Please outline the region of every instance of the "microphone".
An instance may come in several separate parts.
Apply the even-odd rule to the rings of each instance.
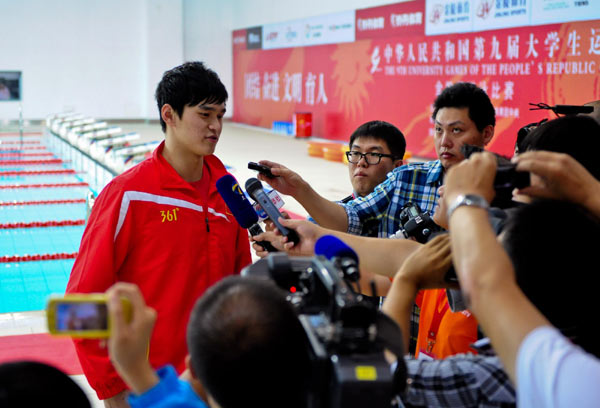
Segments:
[[[360,276],[359,267],[358,268],[359,261],[358,257],[354,250],[340,239],[332,235],[324,235],[316,241],[314,250],[316,255],[321,255],[333,262],[344,272],[346,278],[355,282],[359,280]]]
[[[245,188],[249,195],[256,201],[257,201],[283,236],[287,237],[288,241],[296,244],[299,242],[299,238],[296,232],[283,226],[278,220],[279,217],[282,217],[281,213],[273,203],[264,190],[260,181],[255,178],[251,178],[246,181]]]
[[[254,236],[264,232],[258,223],[258,217],[252,206],[244,194],[235,178],[228,173],[217,180],[216,185],[218,191],[240,226],[249,230],[251,235]],[[271,243],[267,241],[257,241],[257,243],[269,252],[277,252],[277,249],[273,247]]]

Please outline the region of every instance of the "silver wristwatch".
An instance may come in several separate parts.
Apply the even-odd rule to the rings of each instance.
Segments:
[[[461,206],[473,206],[488,210],[489,206],[488,202],[481,196],[472,194],[465,194],[467,195],[460,194],[449,207],[447,211],[447,217],[448,223],[451,216],[454,211]]]

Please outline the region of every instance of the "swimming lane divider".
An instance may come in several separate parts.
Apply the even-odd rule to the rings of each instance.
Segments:
[[[36,261],[51,260],[70,259],[75,259],[78,253],[74,252],[75,253],[65,253],[45,254],[23,255],[0,256],[0,263],[7,263],[19,262]]]
[[[7,189],[16,189],[39,188],[51,188],[74,187],[87,187],[89,183],[81,182],[77,182],[75,183],[64,183],[42,184],[20,184],[4,185],[0,185],[0,190]]]
[[[4,152],[17,153],[24,150],[47,150],[47,148],[48,147],[39,145],[40,146],[24,146],[19,148],[15,147],[0,148],[0,152]]]
[[[0,201],[0,207],[5,206],[17,206],[38,205],[43,205],[66,204],[81,204],[86,203],[86,199],[63,199],[61,200],[47,200],[25,201]]]
[[[25,165],[36,165],[57,164],[61,164],[64,162],[60,159],[52,159],[48,160],[0,160],[0,166],[4,166]]]
[[[4,141],[0,140],[0,145],[4,145],[29,144],[38,144],[38,145],[42,142],[38,140],[34,140],[14,141],[12,140],[8,141]]]
[[[24,170],[12,171],[0,171],[0,176],[19,176],[21,175],[26,176],[49,175],[53,175],[76,174],[75,170],[71,169],[61,169],[59,170],[51,170],[29,171]]]
[[[30,152],[26,153],[16,152],[0,152],[0,158],[15,157],[28,157],[33,156],[37,157],[44,156],[54,156],[54,154],[50,152]]]
[[[49,221],[23,222],[6,223],[0,224],[0,229],[10,229],[33,228],[55,227],[72,226],[76,226],[85,225],[85,219],[80,219],[76,220],[71,220]]]

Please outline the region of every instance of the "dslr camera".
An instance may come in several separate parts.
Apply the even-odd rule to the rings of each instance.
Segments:
[[[321,255],[313,257],[290,257],[284,253],[274,253],[243,269],[242,275],[271,279],[287,293],[287,299],[295,308],[308,340],[312,371],[308,407],[317,408],[391,407],[396,396],[406,387],[406,369],[403,358],[402,332],[395,322],[378,310],[377,306],[355,291],[353,284],[357,284],[359,275],[356,259],[351,256],[335,256],[329,259]],[[384,348],[397,355],[398,361],[394,374],[384,357]],[[318,254],[319,239],[314,250]],[[324,238],[339,240],[331,235]]]
[[[421,208],[416,204],[409,202],[403,206],[400,215],[400,223],[402,232],[405,238],[415,238],[416,241],[423,244],[427,242],[433,233],[441,231],[441,228],[432,219],[428,212],[423,212]]]

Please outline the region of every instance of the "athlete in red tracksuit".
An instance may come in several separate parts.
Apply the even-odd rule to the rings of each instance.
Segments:
[[[251,261],[247,231],[239,226],[216,189],[216,180],[228,173],[221,161],[212,154],[221,132],[224,102],[204,103],[201,98],[200,104],[192,106],[185,102],[180,114],[172,104],[158,102],[166,132],[165,141],[154,151],[153,156],[119,176],[106,186],[95,202],[67,288],[67,293],[104,292],[117,281],[131,282],[139,286],[147,303],[157,311],[158,315],[149,348],[149,359],[153,368],[172,363],[181,372],[185,369],[187,321],[194,304],[207,288],[225,276],[237,273]],[[115,370],[108,359],[108,350],[96,340],[75,340],[76,348],[84,373],[100,399],[111,398],[127,389]],[[186,75],[197,75],[198,66],[186,66],[199,63],[187,63],[164,74],[175,71],[175,79],[185,83]]]

